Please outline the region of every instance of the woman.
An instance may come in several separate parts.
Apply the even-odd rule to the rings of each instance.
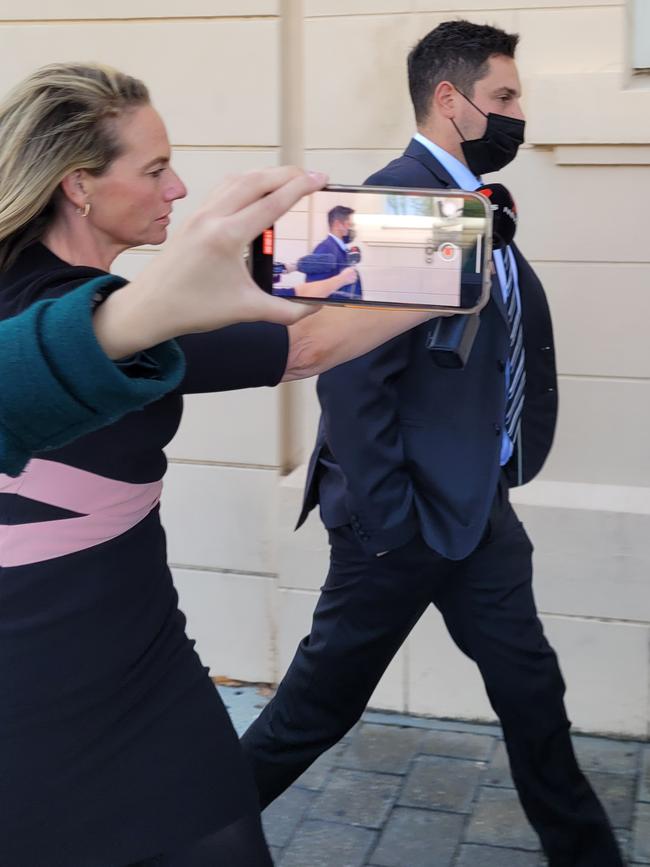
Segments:
[[[186,337],[179,341],[186,369],[176,391],[109,426],[33,459],[19,479],[0,478],[0,782],[0,863],[17,867],[122,867],[138,862],[176,867],[260,867],[271,863],[261,829],[256,797],[228,716],[185,633],[165,555],[165,538],[158,514],[165,445],[175,433],[181,416],[181,394],[262,385],[309,375],[364,351],[424,318],[327,310],[296,322],[306,312],[289,302],[263,295],[243,273],[242,246],[305,193],[324,183],[294,170],[278,169],[254,176],[254,194],[233,182],[217,192],[133,285],[124,305],[117,293],[102,303],[95,318],[117,313],[123,322],[150,310],[144,335],[108,342],[107,354],[117,358],[175,334],[249,320],[251,324]],[[65,296],[91,279],[112,282],[107,274],[114,258],[130,246],[163,242],[173,202],[186,191],[170,166],[168,137],[142,83],[113,70],[91,66],[56,65],[37,72],[20,85],[0,107],[0,319],[16,315],[40,301]],[[159,352],[134,353],[121,363],[121,375],[136,379],[164,376]],[[76,380],[85,380],[84,357],[71,346],[60,355],[66,369],[78,365]],[[241,292],[209,294],[216,272],[224,285],[240,284]],[[213,309],[214,320],[199,311],[196,296]],[[88,401],[93,387],[86,381],[79,394]],[[259,318],[292,325],[255,325]]]

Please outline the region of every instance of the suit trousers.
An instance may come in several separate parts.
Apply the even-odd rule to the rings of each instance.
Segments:
[[[244,817],[236,822],[186,846],[175,852],[156,856],[127,865],[127,867],[222,867],[273,867],[273,862],[264,835],[259,814]]]
[[[570,725],[563,702],[565,687],[555,654],[544,635],[537,613],[532,588],[532,544],[508,501],[506,482],[501,480],[484,537],[473,553],[462,561],[448,561],[427,547],[420,534],[402,547],[378,557],[365,553],[349,525],[330,531],[331,553],[330,569],[315,610],[311,631],[301,642],[277,693],[243,737],[243,749],[254,771],[262,808],[284,791],[322,753],[333,745],[357,722],[385,669],[429,604],[437,606],[456,645],[479,666],[491,704],[500,721],[518,795],[552,867],[622,867],[623,863],[605,812],[577,764],[569,735]]]

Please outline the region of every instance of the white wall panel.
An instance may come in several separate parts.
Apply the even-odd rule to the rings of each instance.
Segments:
[[[461,0],[461,4],[454,4],[453,0],[355,0],[354,4],[347,0],[305,0],[305,13],[307,17],[346,16],[387,14],[391,13],[430,12],[444,13],[449,17],[457,17],[472,12],[492,13],[497,9],[523,10],[541,8],[561,10],[568,5],[567,0]],[[622,0],[571,0],[570,5],[574,7],[584,7],[619,6]],[[641,3],[645,0],[636,0]]]
[[[24,0],[19,4],[12,0],[1,0],[0,5],[0,20],[27,20],[89,19],[177,18],[226,16],[239,17],[251,15],[276,15],[279,11],[279,0],[184,0],[181,4],[180,0],[112,0],[111,5],[83,0],[57,0],[56,5],[50,0]]]
[[[578,729],[594,732],[622,734],[639,737],[648,737],[649,688],[648,647],[649,632],[646,627],[569,618],[543,617],[545,632],[557,652],[567,685],[566,703],[569,717]]]
[[[650,514],[566,508],[559,503],[554,507],[541,507],[533,505],[517,505],[516,510],[535,546],[535,587],[537,604],[541,611],[551,614],[566,614],[613,620],[650,622],[650,594],[648,584],[650,573]]]
[[[54,61],[90,60],[107,63],[143,79],[150,89],[153,100],[167,123],[172,141],[177,144],[276,147],[279,143],[279,121],[278,24],[272,20],[234,20],[194,21],[188,19],[176,21],[38,24],[32,26],[0,25],[0,43],[3,47],[0,64],[4,90],[36,68]]]
[[[551,149],[523,148],[515,162],[500,173],[499,180],[508,186],[516,200],[520,217],[516,240],[529,261],[599,263],[650,263],[650,250],[647,243],[647,203],[644,191],[647,175],[647,166],[581,166],[557,167]]]
[[[273,640],[271,616],[271,598],[273,590],[273,579],[243,575],[176,569],[172,573],[179,595],[179,606],[187,618],[187,634],[197,642],[197,650],[204,665],[209,667],[211,676],[222,676],[251,682],[269,682],[273,680]]]
[[[277,473],[272,470],[265,470],[172,463],[167,473],[162,502],[162,519],[168,535],[169,561],[176,565],[258,573],[275,573],[275,537],[274,520],[277,498]]]
[[[621,49],[625,42],[625,9],[623,4],[586,7],[566,4],[567,8],[555,7],[525,9],[522,4],[523,11],[518,14],[516,29],[522,38],[517,50],[517,59],[521,74],[527,76],[558,71],[563,74],[621,71],[623,67],[624,58]],[[545,109],[545,114],[553,114],[555,107],[549,104]],[[542,7],[540,3],[530,3],[531,7]]]
[[[644,332],[644,323],[650,321],[650,264],[603,264],[584,262],[532,262],[533,266],[541,279],[549,300],[554,325],[558,370],[565,375],[629,378],[650,378],[650,350]]]
[[[650,486],[650,451],[648,447],[648,432],[650,428],[650,380],[619,380],[564,377],[560,382],[560,410],[555,442],[542,476],[547,479],[610,485]]]
[[[277,389],[260,388],[214,394],[185,396],[183,421],[176,436],[166,449],[168,456],[175,459],[209,462],[271,466],[279,466],[279,414]],[[235,365],[238,361],[234,360],[230,364]]]

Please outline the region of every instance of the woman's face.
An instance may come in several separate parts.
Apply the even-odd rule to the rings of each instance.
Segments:
[[[163,122],[153,106],[145,105],[129,111],[116,121],[123,150],[102,176],[85,175],[84,186],[87,190],[90,209],[87,219],[99,240],[107,245],[125,248],[146,244],[157,245],[165,241],[174,200],[185,197],[187,190],[170,165],[170,145]]]

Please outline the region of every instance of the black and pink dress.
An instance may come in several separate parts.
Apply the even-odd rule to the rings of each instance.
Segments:
[[[60,449],[37,454],[18,478],[0,477],[0,864],[7,867],[115,867],[179,847],[257,810],[256,796],[230,720],[190,641],[167,564],[165,538],[158,507],[166,465],[163,449],[175,434],[182,414],[182,393],[208,392],[277,384],[287,361],[288,339],[285,327],[252,323],[179,340],[187,365],[183,382],[175,392],[109,426]],[[60,295],[103,272],[65,264],[42,245],[34,243],[0,279],[0,318],[5,319],[43,298]],[[145,352],[124,363],[137,371],[156,364]]]

